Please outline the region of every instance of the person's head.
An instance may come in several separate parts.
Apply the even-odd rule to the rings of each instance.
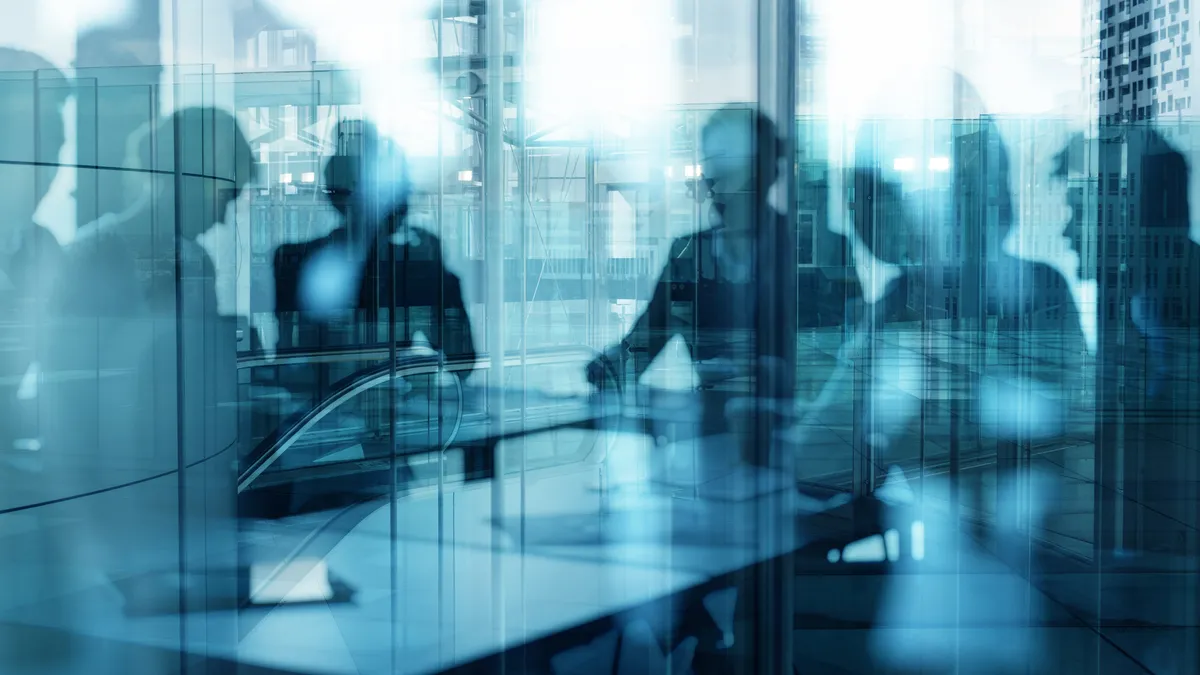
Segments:
[[[130,138],[132,147],[126,163],[128,169],[127,187],[131,192],[128,198],[131,206],[148,196],[172,193],[177,171],[182,174],[178,199],[182,201],[183,222],[179,223],[179,234],[186,239],[194,239],[225,218],[229,207],[256,178],[256,168],[251,147],[232,113],[212,107],[187,107],[162,119],[152,128],[147,124]],[[170,205],[169,199],[159,203]]]
[[[1085,153],[1088,143],[1083,133],[1078,132],[1071,135],[1055,157],[1051,178],[1065,185],[1067,205],[1070,211],[1064,232],[1075,252],[1081,252],[1083,243],[1083,224],[1085,200],[1084,189],[1078,179],[1086,174],[1086,160]]]
[[[0,229],[29,223],[58,172],[59,155],[65,143],[65,124],[63,109],[70,92],[67,81],[61,72],[43,58],[30,52],[0,47],[0,221]]]
[[[410,188],[405,157],[399,148],[389,139],[381,135],[373,123],[363,120],[343,120],[338,123],[335,154],[328,159],[324,171],[324,188],[332,205],[346,218],[347,224],[353,227],[358,222],[382,223],[391,229],[398,227],[406,211]]]
[[[739,195],[749,195],[761,200],[767,198],[767,190],[777,180],[784,149],[775,125],[768,117],[754,109],[727,105],[713,113],[702,128],[700,142],[700,171],[705,189],[697,192],[702,199],[706,191],[711,192],[714,200],[719,203]],[[759,171],[770,171],[761,176]]]
[[[1127,142],[1130,146],[1128,156],[1137,158],[1137,164],[1129,163],[1141,172],[1133,182],[1137,192],[1138,226],[1160,229],[1187,239],[1190,229],[1189,179],[1190,167],[1187,158],[1164,136],[1151,128],[1144,126],[1127,135]]]
[[[912,72],[891,82],[886,93],[868,110],[857,131],[854,144],[854,160],[851,174],[854,233],[878,260],[895,264],[918,259],[926,241],[939,241],[951,228],[996,226],[1002,238],[1013,223],[1007,152],[993,123],[985,116],[982,98],[960,74],[943,68]]]
[[[1066,184],[1067,199],[1071,214],[1064,232],[1077,254],[1083,254],[1085,225],[1093,208],[1097,210],[1095,223],[1101,255],[1107,255],[1103,247],[1109,233],[1130,234],[1135,237],[1152,227],[1157,234],[1183,241],[1189,238],[1191,226],[1190,202],[1188,192],[1190,167],[1186,157],[1161,134],[1145,123],[1103,128],[1099,138],[1088,139],[1081,133],[1074,134],[1057,155],[1052,177]],[[1146,260],[1129,258],[1129,265],[1136,266]],[[1089,207],[1087,189],[1093,200],[1099,195],[1099,200]],[[1087,273],[1090,266],[1080,265],[1079,273]],[[1118,194],[1118,184],[1123,186]]]

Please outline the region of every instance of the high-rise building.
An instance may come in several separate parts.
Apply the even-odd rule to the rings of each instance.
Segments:
[[[1099,27],[1099,121],[1107,123],[1155,119],[1173,115],[1179,117],[1191,107],[1190,84],[1190,58],[1192,50],[1190,0],[1104,0],[1098,9]]]

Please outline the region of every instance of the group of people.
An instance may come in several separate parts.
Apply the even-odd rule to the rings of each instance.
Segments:
[[[983,113],[982,99],[959,74],[937,70],[922,82],[927,89],[943,92],[940,100],[931,95],[914,115],[867,118],[858,130],[853,166],[847,174],[851,229],[845,233],[858,273],[856,282],[835,288],[843,297],[828,302],[790,296],[780,291],[796,285],[795,234],[767,197],[778,176],[763,175],[759,168],[785,162],[773,121],[743,108],[727,107],[712,114],[700,136],[701,188],[696,195],[708,205],[714,227],[672,242],[667,264],[648,305],[627,336],[588,369],[594,383],[603,384],[605,361],[631,362],[637,378],[673,337],[685,341],[704,388],[714,388],[711,381],[748,368],[778,384],[767,396],[789,402],[793,399],[796,366],[794,346],[778,339],[761,349],[745,344],[783,326],[811,325],[800,314],[815,306],[850,302],[855,308],[845,314],[862,346],[857,352],[875,385],[866,392],[861,421],[864,441],[883,446],[905,431],[917,404],[892,395],[900,387],[911,400],[912,383],[901,387],[887,368],[871,366],[873,362],[893,362],[904,355],[881,339],[870,339],[887,325],[925,316],[925,298],[913,298],[922,289],[924,267],[914,264],[952,228],[965,245],[944,253],[944,267],[968,300],[953,315],[954,327],[987,333],[987,317],[997,317],[999,329],[1026,361],[1046,357],[1028,352],[1034,317],[1039,317],[1038,332],[1054,329],[1068,354],[1087,351],[1076,304],[1059,271],[1045,264],[1027,261],[1008,252],[1002,245],[1016,225],[1008,154],[998,129]],[[952,91],[967,101],[958,107],[975,111],[972,126],[959,125],[952,136],[935,139],[923,129],[932,120],[950,120]],[[947,163],[950,188],[941,190],[921,182],[919,173],[892,160],[903,157],[923,167],[925,158],[939,157]],[[1078,365],[1059,362],[1053,375],[1065,378],[1051,384],[1069,390]],[[717,400],[704,421],[720,426],[726,400]],[[674,308],[679,299],[691,302],[691,317]],[[1019,372],[991,372],[993,380],[1009,381]],[[1056,321],[1045,321],[1048,308],[1056,309]],[[770,153],[777,161],[761,161],[761,153]],[[706,367],[718,361],[727,367]]]
[[[155,382],[177,381],[234,368],[233,330],[219,329],[213,262],[197,241],[255,179],[253,153],[231,114],[210,108],[188,108],[148,128],[130,146],[125,210],[82,226],[66,248],[32,218],[53,177],[55,162],[4,164],[8,230],[0,254],[10,313],[33,327],[6,355],[5,449],[32,439],[72,448],[70,455],[104,454],[104,447],[165,447],[186,420],[162,414]],[[923,103],[916,114],[868,117],[859,128],[851,171],[846,173],[850,228],[845,233],[859,273],[857,312],[848,312],[870,382],[861,406],[862,442],[881,452],[903,435],[920,404],[887,366],[899,353],[876,330],[924,309],[918,290],[931,284],[916,262],[948,231],[964,244],[943,253],[947,273],[962,292],[951,318],[952,329],[999,335],[1018,353],[1017,364],[1039,362],[1038,369],[989,365],[973,384],[981,417],[989,403],[1031,409],[1046,405],[1028,392],[1072,391],[1078,386],[1079,364],[1056,358],[1088,351],[1075,301],[1057,269],[1014,256],[1002,245],[1017,224],[1008,149],[974,88],[955,72],[925,75]],[[633,375],[638,378],[674,336],[684,339],[706,391],[733,373],[770,383],[751,392],[787,416],[797,383],[794,326],[804,323],[805,301],[784,291],[795,286],[796,233],[767,197],[785,154],[773,121],[746,108],[726,107],[712,114],[701,132],[696,196],[708,209],[713,227],[675,240],[650,301],[627,335],[587,371],[598,385],[635,351]],[[392,318],[391,341],[412,342],[418,329],[448,360],[474,361],[475,347],[461,281],[446,269],[438,237],[408,224],[411,189],[402,155],[368,124],[343,124],[324,173],[324,188],[341,222],[332,233],[315,241],[283,245],[275,252],[275,303],[283,348],[330,346],[330,326],[345,318],[373,325]],[[1100,318],[1098,361],[1105,376],[1143,364],[1146,400],[1167,396],[1171,365],[1170,317],[1150,276],[1132,256],[1121,269],[1133,293],[1117,316],[1129,319],[1118,348],[1114,319]],[[1124,142],[1140,152],[1140,227],[1173,229],[1172,250],[1183,247],[1190,261],[1187,161],[1154,131],[1124,131]],[[937,157],[944,162],[949,189],[935,189],[893,158]],[[63,143],[61,105],[40,107],[42,151],[56,155]],[[1086,140],[1079,135],[1059,154],[1059,180],[1082,171]],[[57,71],[32,54],[6,49],[0,56],[4,69]],[[929,119],[949,119],[951,111],[966,112],[971,121],[936,139],[920,130]],[[1035,434],[1062,433],[1062,423],[1039,429],[988,427],[1003,445]],[[32,380],[59,392],[32,411],[20,408]],[[94,387],[59,386],[43,373],[94,372]],[[1024,335],[1050,328],[1064,348],[1040,353]],[[395,308],[431,307],[426,325],[397,324]],[[180,167],[209,152],[218,175],[202,178]],[[6,147],[18,147],[27,133],[17,120],[5,126]],[[1068,234],[1079,239],[1084,206],[1078,189]],[[1098,298],[1101,308],[1115,301],[1116,286],[1102,285]],[[705,423],[719,429],[725,408],[704,415]],[[129,376],[110,381],[99,374],[122,367]],[[1146,359],[1129,356],[1136,340],[1144,342]],[[675,304],[682,299],[691,303],[691,316],[681,315]],[[177,371],[165,366],[176,350],[183,360]],[[1057,321],[1046,324],[1047,308],[1054,308]],[[1042,381],[1039,386],[1019,385],[1022,378]],[[215,395],[236,398],[229,386]]]
[[[797,375],[796,330],[807,308],[854,300],[845,320],[863,380],[855,427],[872,473],[916,427],[927,357],[886,338],[886,327],[928,313],[921,290],[934,286],[919,263],[938,240],[962,241],[941,254],[960,302],[942,318],[955,338],[995,340],[1012,352],[1006,361],[957,364],[974,403],[951,400],[953,424],[972,419],[995,440],[1000,468],[1015,471],[1031,437],[1065,435],[1065,416],[1027,416],[1080,388],[1080,356],[1089,351],[1078,306],[1059,270],[1015,256],[1003,245],[1017,226],[1010,153],[974,88],[955,72],[936,72],[922,82],[945,97],[925,96],[915,115],[868,117],[859,128],[846,185],[849,227],[844,233],[859,275],[847,297],[818,302],[796,296],[796,231],[768,197],[787,155],[774,122],[746,108],[725,107],[712,114],[701,132],[696,193],[714,226],[671,242],[666,267],[631,331],[586,370],[597,386],[628,361],[637,379],[675,337],[684,340],[701,380],[703,432],[725,432],[731,397],[754,397],[777,430],[793,421]],[[253,153],[232,114],[212,108],[185,108],[144,129],[128,148],[124,208],[81,227],[66,247],[33,219],[50,186],[65,139],[62,99],[32,107],[23,98],[0,105],[0,185],[5,221],[0,238],[0,296],[6,319],[0,428],[6,508],[89,493],[203,461],[237,443],[235,319],[218,313],[215,266],[199,240],[256,181]],[[1186,158],[1151,128],[1110,129],[1114,140],[1073,137],[1057,156],[1056,181],[1087,173],[1090,153],[1110,142],[1123,163],[1102,175],[1136,174],[1141,186],[1128,220],[1100,213],[1101,254],[1114,261],[1109,245],[1129,252],[1098,287],[1096,461],[1097,504],[1136,499],[1150,514],[1178,508],[1153,492],[1185,467],[1192,433],[1175,385],[1190,372],[1178,340],[1196,314],[1168,307],[1157,246],[1174,261],[1171,283],[1197,298]],[[411,191],[402,154],[366,124],[342,124],[322,181],[340,224],[324,238],[280,246],[274,255],[275,303],[283,350],[334,348],[336,324],[388,325],[388,341],[411,344],[419,330],[448,361],[474,362],[476,350],[462,282],[446,268],[439,239],[409,224]],[[116,499],[90,517],[125,526],[95,528],[106,540],[93,542],[103,569],[154,568],[154,561],[136,560],[137,523],[156,517],[141,501]],[[1098,537],[1149,547],[1174,545],[1169,535],[1145,534],[1131,508],[1121,519],[1107,518]],[[1067,186],[1072,214],[1066,232],[1081,253],[1091,204],[1082,188]],[[3,48],[0,70],[58,72],[36,55]],[[757,436],[742,458],[753,465],[775,462],[773,441]],[[913,169],[936,157],[946,184],[932,187]],[[929,120],[952,119],[956,111],[969,119],[946,134],[927,134]],[[425,323],[398,320],[397,309],[427,307]],[[1154,232],[1154,248],[1132,245],[1142,232]],[[754,381],[752,391],[723,386],[731,380]],[[1053,335],[1057,348],[1044,350],[1038,334]],[[1115,476],[1143,477],[1116,490]],[[1118,423],[1108,412],[1120,406],[1130,415]],[[197,164],[216,168],[207,176],[188,168]]]

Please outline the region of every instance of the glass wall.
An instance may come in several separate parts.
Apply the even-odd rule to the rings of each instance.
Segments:
[[[1193,672],[1197,654],[1196,334],[1190,57],[1196,25],[1186,0],[951,1],[451,0],[394,3],[255,0],[125,0],[0,9],[0,165],[6,226],[0,233],[0,488],[2,672],[225,672],[233,666],[277,672],[593,672],[838,672],[1106,672]]]

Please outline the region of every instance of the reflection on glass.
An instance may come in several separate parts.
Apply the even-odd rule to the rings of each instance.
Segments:
[[[1190,57],[1197,24],[1187,2],[898,3],[530,0],[415,3],[132,0],[0,8],[0,356],[0,527],[7,584],[0,593],[0,672],[223,672],[239,666],[285,672],[779,672],[1192,672],[1197,654],[1196,329]]]

